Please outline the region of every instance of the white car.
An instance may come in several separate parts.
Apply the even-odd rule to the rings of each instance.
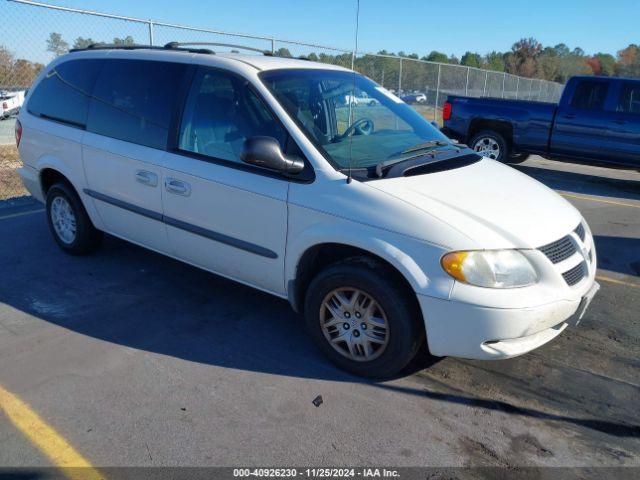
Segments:
[[[24,166],[19,173],[32,196],[46,203],[47,217],[55,241],[66,252],[82,255],[98,247],[102,231],[288,300],[296,311],[303,313],[308,330],[323,352],[340,367],[364,376],[386,377],[402,370],[426,341],[432,355],[499,360],[523,354],[544,344],[578,322],[595,292],[596,253],[590,229],[578,211],[555,192],[520,172],[454,144],[401,100],[369,79],[339,67],[291,59],[235,54],[210,54],[175,46],[171,48],[89,49],[57,57],[36,80],[16,123],[16,137]],[[380,103],[377,109],[357,109],[349,125],[338,125],[335,109],[352,85]]]
[[[25,97],[25,91],[13,91],[15,92],[2,91],[0,94],[0,119],[5,119],[9,117],[18,113],[24,101]]]
[[[358,95],[349,94],[344,96],[344,102],[346,105],[359,106],[377,106],[380,102],[375,98],[369,97],[366,92],[363,92]]]

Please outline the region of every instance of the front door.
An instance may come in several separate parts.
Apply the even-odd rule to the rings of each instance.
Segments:
[[[608,123],[613,112],[605,110],[610,85],[608,81],[596,80],[581,80],[576,86],[573,96],[569,104],[560,106],[557,113],[551,139],[551,152],[573,157],[594,158],[599,158],[602,144],[606,140]]]
[[[287,229],[287,199],[289,183],[285,177],[242,163],[240,155],[245,139],[258,135],[276,137],[284,150],[287,139],[286,132],[258,96],[243,79],[227,72],[201,67],[196,73],[184,109],[174,152],[168,154],[166,166],[163,170],[163,207],[169,240],[175,256],[200,267],[279,295],[284,295],[284,263]]]

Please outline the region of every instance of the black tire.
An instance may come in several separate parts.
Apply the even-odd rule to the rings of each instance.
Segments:
[[[505,163],[515,164],[519,164],[522,163],[527,160],[530,156],[530,154],[526,153],[511,153]]]
[[[376,106],[376,102],[372,100],[372,101],[369,102],[369,106],[371,107],[375,107]]]
[[[376,262],[364,257],[356,257],[331,265],[317,275],[307,289],[304,310],[306,325],[313,339],[326,356],[341,369],[360,376],[375,378],[388,378],[398,373],[414,358],[420,347],[425,341],[424,325],[413,293],[400,287],[395,275]],[[378,357],[368,361],[359,361],[348,358],[336,350],[325,336],[321,324],[321,310],[325,297],[334,290],[346,287],[356,288],[373,298],[383,310],[387,319],[388,329],[388,343]]]
[[[508,162],[510,153],[508,144],[503,136],[497,132],[489,130],[485,130],[475,134],[468,143],[469,147],[477,151],[479,144],[485,140],[489,142],[493,141],[499,148],[499,154],[493,159],[502,162]]]
[[[79,255],[90,253],[99,247],[103,236],[102,232],[96,229],[92,223],[79,197],[73,188],[66,183],[60,182],[51,186],[47,192],[46,201],[47,220],[49,225],[50,230],[56,242],[62,250],[70,254]],[[75,237],[70,241],[65,241],[56,230],[52,217],[52,207],[54,200],[59,197],[66,201],[70,207],[75,219]]]

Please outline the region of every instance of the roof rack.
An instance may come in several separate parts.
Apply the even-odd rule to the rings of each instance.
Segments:
[[[70,50],[70,52],[75,52],[91,50],[110,50],[114,49],[125,50],[150,49],[150,50],[179,51],[192,53],[215,54],[213,50],[205,49],[183,48],[177,45],[173,47],[170,43],[164,46],[159,46],[135,44],[119,44],[95,43],[83,48],[75,48]]]
[[[234,44],[211,42],[170,42],[162,46],[135,44],[118,44],[96,43],[91,44],[83,48],[75,48],[70,50],[70,52],[76,52],[90,50],[109,50],[113,49],[126,50],[131,50],[144,49],[170,51],[179,51],[192,53],[209,54],[215,54],[216,52],[212,50],[204,48],[190,48],[187,46],[215,46],[239,49],[261,53],[266,56],[276,56],[273,52],[252,47]],[[309,60],[305,57],[299,57],[303,60]]]
[[[184,46],[192,45],[199,46],[217,46],[240,49],[245,50],[256,52],[266,55],[273,55],[270,51],[260,49],[236,44],[221,43],[215,42],[170,42],[165,44],[163,48],[170,49],[175,49],[184,48]]]

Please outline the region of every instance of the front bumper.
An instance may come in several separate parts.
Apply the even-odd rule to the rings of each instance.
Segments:
[[[571,323],[577,324],[600,286],[594,281],[587,293],[580,298],[560,301],[534,307],[522,308],[493,308],[431,297],[418,295],[425,322],[429,351],[436,356],[452,356],[473,359],[504,359],[521,355],[541,346],[555,338]]]

